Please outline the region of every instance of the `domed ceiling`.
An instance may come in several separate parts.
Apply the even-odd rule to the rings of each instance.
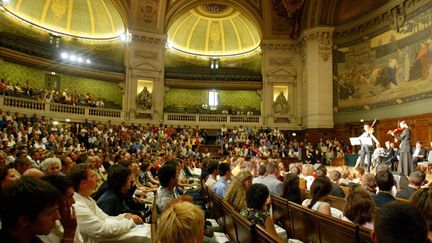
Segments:
[[[259,46],[261,38],[258,30],[255,24],[248,18],[240,12],[227,5],[221,4],[205,4],[190,10],[175,20],[169,28],[168,33],[168,41],[170,46],[177,50],[191,54],[210,56],[229,56],[243,54],[256,50]]]
[[[111,39],[116,38],[120,35],[125,32],[125,26],[120,14],[111,0],[8,0],[8,4],[4,7],[9,13],[26,22],[51,32],[74,37],[90,39]]]

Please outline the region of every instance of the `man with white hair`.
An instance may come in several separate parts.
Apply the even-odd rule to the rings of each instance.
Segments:
[[[46,174],[60,174],[62,169],[62,165],[60,159],[59,159],[55,157],[50,157],[52,158],[46,158],[41,164],[42,171]]]

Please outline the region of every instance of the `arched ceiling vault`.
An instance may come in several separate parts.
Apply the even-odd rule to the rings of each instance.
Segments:
[[[126,29],[122,11],[119,11],[120,4],[117,1],[109,0],[26,0],[9,0],[4,7],[9,14],[27,23],[37,27],[56,34],[79,38],[99,40],[115,39],[125,32]]]
[[[247,17],[239,11],[228,5],[216,3],[210,3],[206,4],[202,4],[184,13],[172,22],[168,30],[168,41],[170,46],[180,51],[196,55],[215,56],[230,56],[248,53],[255,50],[259,47],[261,39],[258,27]]]

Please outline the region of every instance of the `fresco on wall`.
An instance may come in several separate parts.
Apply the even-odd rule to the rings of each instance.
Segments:
[[[432,97],[432,9],[431,4],[410,14],[399,32],[390,30],[375,36],[365,37],[361,41],[346,47],[339,47],[335,54],[335,84],[338,88],[335,93],[336,111],[369,109],[378,107],[398,104]]]

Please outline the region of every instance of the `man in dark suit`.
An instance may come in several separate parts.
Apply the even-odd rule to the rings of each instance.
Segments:
[[[398,149],[395,145],[394,143],[390,143],[390,149],[389,153],[387,157],[388,157],[386,161],[383,163],[390,164],[391,170],[392,171],[394,171],[395,163],[398,162],[398,157],[399,153]]]
[[[392,188],[395,184],[395,180],[394,179],[393,174],[388,171],[381,171],[377,173],[376,178],[376,183],[379,189],[378,193],[374,198],[375,203],[377,207],[381,207],[386,204],[392,202],[396,200],[392,195]]]
[[[409,182],[409,183],[408,187],[398,192],[396,195],[397,198],[410,199],[411,195],[417,191],[424,183],[426,176],[425,172],[422,170],[418,169],[414,171],[413,171],[408,178]]]
[[[345,194],[341,187],[339,185],[339,180],[341,177],[341,173],[338,171],[334,170],[329,172],[329,177],[332,183],[332,189],[330,194],[333,196],[339,197],[341,198],[345,198]]]
[[[426,156],[427,152],[425,148],[423,148],[423,145],[421,141],[417,141],[416,143],[416,147],[414,151],[412,157],[413,155],[413,162],[414,168],[416,167],[418,162],[422,162],[425,157],[426,159]]]

